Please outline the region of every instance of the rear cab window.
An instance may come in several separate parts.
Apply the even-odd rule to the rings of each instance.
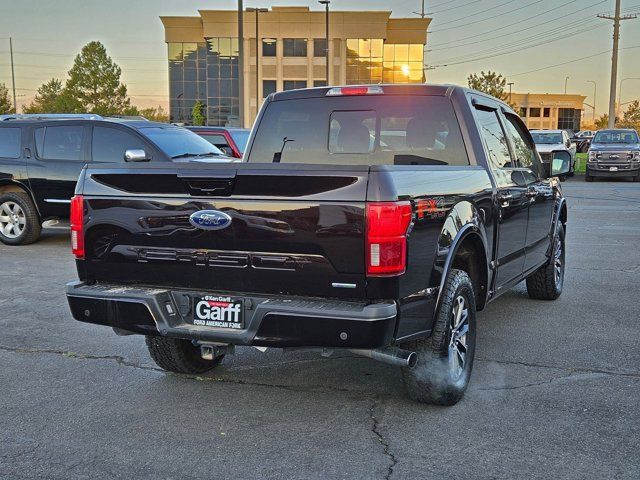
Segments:
[[[21,128],[17,127],[4,127],[0,129],[0,157],[5,158],[16,159],[20,157],[21,143]]]
[[[282,163],[369,165],[470,165],[458,122],[450,99],[444,96],[384,95],[343,96],[274,101],[268,104],[257,130],[247,162],[270,163],[278,160]]]

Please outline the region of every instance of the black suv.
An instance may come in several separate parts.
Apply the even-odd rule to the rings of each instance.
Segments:
[[[53,219],[65,219],[69,217],[69,205],[79,173],[86,163],[108,163],[130,161],[216,161],[230,161],[221,151],[193,132],[177,126],[143,120],[104,118],[97,115],[10,115],[0,116],[0,241],[11,246],[31,243],[37,240],[40,234],[43,222]]]

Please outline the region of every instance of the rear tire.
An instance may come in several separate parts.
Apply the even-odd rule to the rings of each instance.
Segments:
[[[10,245],[26,245],[35,242],[39,237],[41,233],[42,227],[38,213],[31,199],[27,193],[21,192],[8,192],[0,196],[0,241],[5,244]]]
[[[564,227],[559,225],[553,240],[552,256],[548,263],[542,266],[526,279],[527,290],[530,298],[542,300],[554,300],[558,298],[562,292],[564,280],[565,262],[565,242]]]
[[[403,368],[402,373],[407,395],[413,400],[424,403],[449,406],[457,403],[462,397],[467,387],[472,369],[475,350],[476,332],[476,308],[472,282],[467,273],[461,270],[451,269],[441,293],[441,304],[437,313],[432,334],[429,338],[407,342],[403,347],[417,352],[418,357],[416,365],[412,368]]]
[[[200,352],[200,347],[196,346],[189,340],[157,336],[146,336],[146,344],[151,357],[158,366],[163,369],[171,372],[185,374],[199,374],[204,373],[218,366],[224,357],[223,354],[211,360],[202,359]]]

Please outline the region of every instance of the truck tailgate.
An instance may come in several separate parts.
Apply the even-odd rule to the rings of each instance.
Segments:
[[[129,165],[125,167],[91,167],[85,173],[82,195],[85,199],[85,261],[79,263],[80,279],[142,285],[236,292],[252,292],[346,298],[365,298],[365,260],[364,256],[365,204],[369,167],[308,166],[231,164],[211,165],[193,164]],[[212,210],[226,214],[232,219],[226,228],[211,230],[195,224],[193,213]]]

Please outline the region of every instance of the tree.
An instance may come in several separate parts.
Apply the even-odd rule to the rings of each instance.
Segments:
[[[608,114],[604,114],[595,120],[595,125],[597,129],[606,129],[608,126]]]
[[[624,112],[622,120],[616,125],[621,128],[627,128],[640,129],[640,100],[635,100],[630,103],[626,111]]]
[[[509,95],[506,89],[506,78],[495,72],[489,71],[487,72],[481,71],[479,75],[474,73],[468,76],[468,86],[471,88],[488,94],[504,101],[509,100]]]
[[[15,113],[12,102],[9,96],[9,91],[4,83],[0,83],[0,114],[4,114]]]
[[[105,47],[99,41],[92,41],[83,47],[80,53],[75,58],[73,67],[68,71],[69,77],[65,89],[79,104],[83,111],[104,115],[122,114],[130,105],[130,101],[127,96],[127,87],[120,82],[121,70],[107,54]]]
[[[38,88],[35,98],[28,106],[24,108],[24,113],[77,113],[82,111],[82,107],[76,99],[65,89],[62,81],[53,77],[52,79]]]
[[[164,110],[162,106],[159,105],[158,107],[151,107],[145,108],[140,110],[140,115],[147,119],[151,121],[164,122],[166,123],[169,122],[169,117],[168,113]]]
[[[192,124],[195,126],[201,126],[205,124],[206,120],[204,113],[204,107],[203,103],[198,100],[195,103],[192,109]]]

